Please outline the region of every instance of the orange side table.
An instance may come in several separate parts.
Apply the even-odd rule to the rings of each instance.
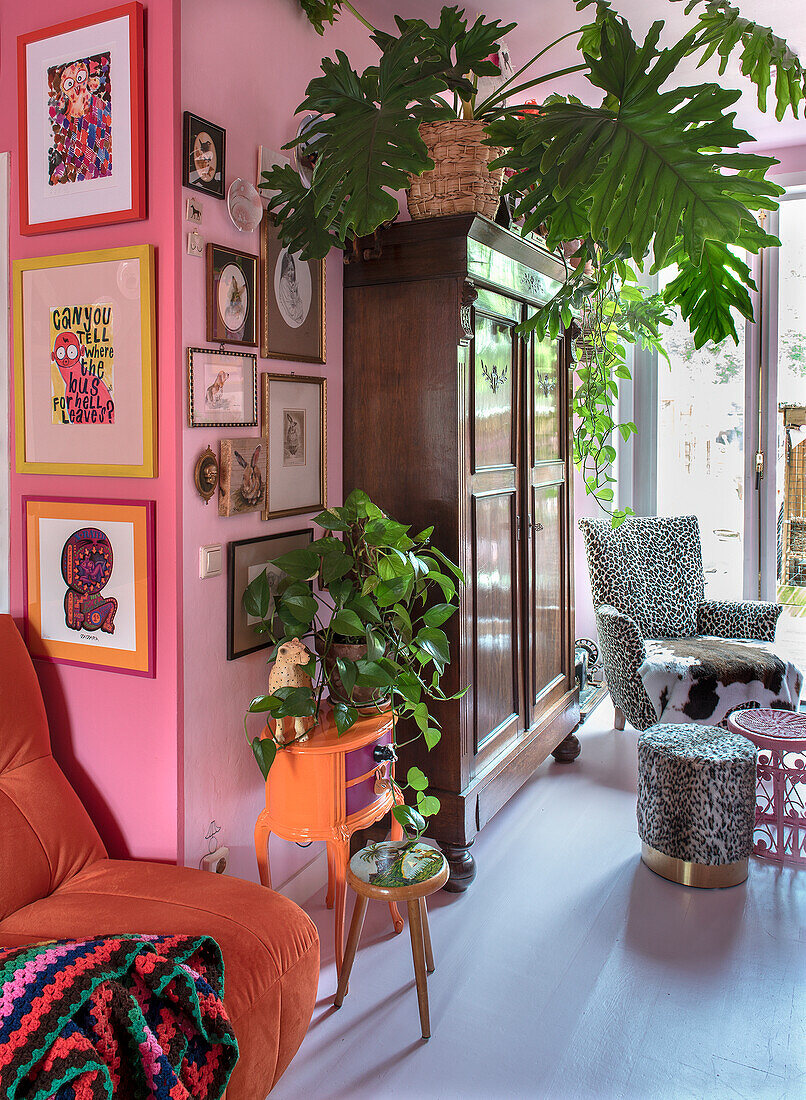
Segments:
[[[278,752],[266,782],[266,806],[259,814],[255,828],[255,848],[261,884],[271,888],[268,848],[269,837],[273,833],[285,840],[298,842],[325,841],[327,849],[328,875],[327,908],[335,908],[335,952],[337,973],[342,969],[347,870],[348,864],[351,833],[370,826],[403,798],[393,783],[393,763],[378,764],[372,755],[377,744],[391,744],[393,733],[392,711],[388,711],[362,718],[342,736],[338,735],[331,709],[327,707],[322,713],[308,740]],[[402,931],[403,921],[394,902],[389,904],[396,934]],[[391,836],[393,840],[402,839],[402,828],[393,817]]]

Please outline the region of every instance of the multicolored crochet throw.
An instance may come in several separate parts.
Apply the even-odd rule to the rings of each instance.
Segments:
[[[223,1005],[224,966],[219,945],[210,937],[122,935],[79,941],[64,941],[0,950],[0,1096],[13,1100],[142,1100],[220,1099],[238,1057],[237,1043]]]

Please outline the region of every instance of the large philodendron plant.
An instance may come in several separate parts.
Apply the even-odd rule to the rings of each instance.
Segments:
[[[479,18],[470,26],[459,8],[443,7],[438,25],[396,17],[397,35],[372,27],[347,0],[299,0],[319,34],[345,9],[365,23],[381,53],[379,62],[358,75],[343,52],[322,61],[322,75],[311,80],[299,112],[314,112],[317,120],[302,139],[315,166],[309,188],[290,166],[276,167],[263,179],[283,242],[307,258],[324,256],[333,245],[345,248],[397,216],[397,192],[433,165],[418,129],[419,123],[458,116],[483,120],[488,144],[507,150],[495,163],[508,169],[504,186],[524,235],[538,231],[550,249],[568,257],[568,279],[554,298],[523,326],[553,337],[575,319],[582,329],[575,395],[575,457],[588,489],[607,509],[612,506],[613,433],[628,438],[636,426],[614,421],[619,378],[628,378],[627,347],[633,343],[662,352],[661,334],[676,309],[687,320],[697,347],[736,336],[736,315],[752,320],[754,282],[745,256],[779,242],[759,225],[759,211],[775,209],[781,189],[764,177],[773,160],[738,149],[753,138],[735,125],[733,106],[741,93],[714,83],[673,87],[675,74],[686,59],[720,56],[720,75],[733,54],[739,57],[742,74],[756,86],[762,110],[772,81],[777,117],[797,112],[804,95],[804,72],[798,59],[771,30],[746,19],[725,0],[683,0],[693,25],[673,46],[659,47],[663,21],[654,23],[641,44],[607,0],[576,0],[577,10],[594,9],[593,21],[547,45],[490,94],[479,96],[479,78],[496,75],[499,40],[516,26]],[[599,101],[592,106],[573,96],[552,94],[539,103],[525,95],[570,73],[583,73]],[[578,62],[553,72],[522,76],[569,36],[577,38]],[[649,293],[640,274],[668,268],[677,271],[661,293]]]

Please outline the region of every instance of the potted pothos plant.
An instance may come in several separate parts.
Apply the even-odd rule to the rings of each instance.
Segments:
[[[396,16],[396,32],[373,27],[348,0],[299,0],[318,33],[346,11],[362,21],[380,52],[379,61],[358,74],[343,51],[322,61],[322,74],[312,79],[298,111],[314,113],[316,123],[287,147],[304,142],[314,170],[305,183],[290,166],[272,168],[263,180],[283,243],[306,258],[324,257],[332,246],[348,249],[398,214],[397,192],[435,168],[422,128],[457,120],[480,131],[477,138],[499,152],[489,167],[507,170],[502,192],[509,196],[524,236],[539,231],[548,248],[568,258],[567,280],[554,297],[520,328],[553,337],[576,320],[581,330],[574,401],[575,427],[574,456],[588,490],[606,509],[612,509],[614,434],[629,438],[636,425],[615,422],[619,380],[629,378],[627,347],[634,343],[663,353],[661,333],[676,310],[688,321],[696,347],[737,337],[736,318],[753,319],[751,270],[743,256],[780,243],[759,224],[759,211],[776,209],[780,188],[765,178],[774,160],[738,149],[753,138],[736,126],[732,108],[741,92],[711,82],[674,87],[676,71],[690,58],[720,57],[720,75],[734,55],[744,76],[756,86],[762,110],[772,83],[777,119],[790,110],[796,118],[804,93],[804,71],[796,55],[770,29],[743,17],[727,0],[686,0],[691,26],[676,43],[660,48],[662,21],[655,22],[640,43],[609,0],[574,0],[578,11],[590,10],[591,21],[549,43],[491,91],[479,92],[480,82],[498,71],[499,41],[516,27],[480,17],[470,25],[459,7],[443,7],[437,24]],[[572,72],[585,75],[595,102],[553,92],[538,103],[533,94]],[[536,70],[548,53],[572,37],[579,57],[553,71]],[[649,291],[641,275],[667,268],[676,270],[660,294]]]
[[[307,547],[284,554],[272,563],[282,574],[273,588],[265,570],[249,583],[242,598],[245,611],[258,620],[254,629],[273,643],[268,660],[272,661],[279,647],[294,639],[309,640],[315,649],[307,668],[311,678],[310,686],[284,687],[252,699],[244,719],[245,732],[250,715],[263,714],[273,718],[317,718],[327,694],[338,733],[343,734],[364,714],[392,708],[393,742],[397,748],[400,720],[432,749],[440,741],[441,729],[432,705],[464,694],[446,695],[439,684],[451,657],[448,638],[442,627],[458,609],[458,588],[465,583],[461,570],[432,542],[433,527],[412,535],[410,528],[385,514],[362,490],[352,490],[342,507],[328,508],[313,519],[326,533]],[[440,811],[439,799],[427,793],[429,779],[415,766],[398,786],[412,792],[415,806],[396,806],[395,817],[415,840],[423,833],[426,818]],[[252,750],[265,780],[282,745],[273,737],[248,737]]]

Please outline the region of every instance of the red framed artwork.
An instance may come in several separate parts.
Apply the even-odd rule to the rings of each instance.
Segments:
[[[154,528],[155,502],[147,500],[98,500],[28,496],[22,500],[25,541],[25,598],[27,643],[31,655],[39,659],[149,677],[155,676],[155,559]]]
[[[142,219],[146,216],[143,11],[141,3],[131,2],[17,37],[18,81],[20,232],[27,235]]]

